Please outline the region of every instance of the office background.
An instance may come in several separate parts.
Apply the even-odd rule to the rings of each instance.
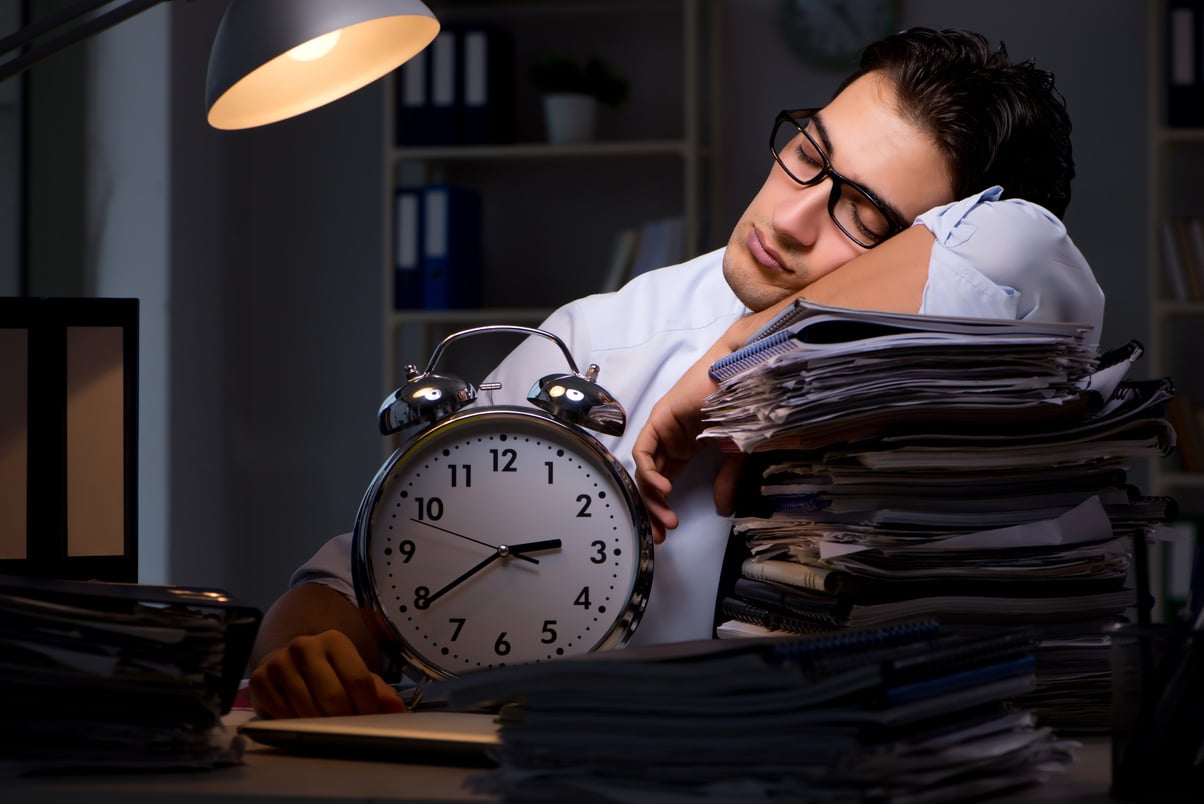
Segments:
[[[33,294],[133,296],[141,299],[139,499],[140,581],[221,586],[251,603],[265,607],[284,589],[289,573],[333,534],[350,529],[360,497],[383,457],[375,416],[380,399],[382,226],[384,88],[379,83],[313,113],[262,129],[220,133],[204,124],[203,94],[208,50],[225,4],[215,0],[160,5],[78,49],[86,77],[74,101],[43,108],[45,131],[79,130],[85,147],[79,160],[43,141],[27,166],[33,177],[61,172],[83,175],[78,196],[39,197],[42,219],[58,220],[31,248]],[[966,27],[1005,42],[1014,59],[1031,57],[1054,73],[1071,110],[1078,175],[1067,223],[1109,298],[1103,343],[1110,346],[1146,334],[1147,8],[1131,0],[1014,0],[979,4],[945,0],[902,0],[902,26]],[[721,197],[720,230],[730,227],[761,183],[769,166],[764,140],[779,108],[823,104],[843,74],[806,66],[775,31],[779,0],[720,0],[722,72],[711,96],[721,110],[716,185]],[[79,257],[77,265],[54,254],[73,241]],[[11,271],[0,277],[0,292],[13,293]],[[463,3],[428,0],[434,13]],[[599,231],[597,248],[609,249],[611,233]]]

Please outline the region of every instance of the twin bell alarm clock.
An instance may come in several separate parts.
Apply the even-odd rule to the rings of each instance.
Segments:
[[[619,436],[627,426],[624,408],[596,383],[597,365],[580,374],[566,345],[550,332],[521,326],[491,325],[452,333],[436,347],[424,372],[407,365],[407,382],[384,401],[379,412],[380,431],[406,439],[378,470],[359,506],[353,535],[353,575],[358,604],[379,640],[410,676],[413,669],[430,679],[448,678],[506,664],[536,662],[619,647],[633,635],[646,606],[652,580],[653,552],[650,522],[631,476],[589,431]],[[498,383],[478,387],[435,371],[442,354],[456,341],[498,333],[514,333],[550,339],[562,350],[570,370],[538,378],[527,395],[528,405],[476,405],[478,390],[499,390]]]

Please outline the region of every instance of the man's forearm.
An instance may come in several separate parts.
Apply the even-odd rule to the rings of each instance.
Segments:
[[[295,637],[320,633],[329,630],[338,630],[347,635],[372,671],[379,672],[381,667],[380,649],[356,606],[340,593],[322,584],[305,583],[291,588],[274,603],[265,615],[256,638],[250,662],[250,668],[257,667],[266,655],[285,646]]]

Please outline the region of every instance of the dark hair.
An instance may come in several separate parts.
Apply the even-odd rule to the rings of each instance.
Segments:
[[[933,136],[948,160],[956,198],[965,197],[997,184],[1004,188],[1004,197],[1018,197],[1045,207],[1060,218],[1070,201],[1070,183],[1075,174],[1070,137],[1071,126],[1064,98],[1055,88],[1051,72],[1036,68],[1032,60],[1011,64],[1003,42],[993,51],[985,37],[965,30],[914,28],[889,36],[865,48],[857,71],[841,85],[840,90],[868,72],[880,71],[891,80],[897,92],[901,113]]]

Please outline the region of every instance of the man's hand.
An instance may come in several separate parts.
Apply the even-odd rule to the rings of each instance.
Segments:
[[[329,630],[315,635],[296,637],[285,646],[268,654],[251,675],[249,687],[255,711],[262,717],[280,718],[367,714],[404,711],[406,707],[395,690],[378,675],[370,671],[350,638],[339,630]]]
[[[934,237],[923,225],[914,226],[807,285],[805,296],[801,290],[770,307],[739,318],[708,351],[653,408],[633,447],[637,484],[652,521],[654,542],[663,543],[667,530],[676,528],[679,520],[668,503],[673,480],[700,450],[697,438],[702,429],[701,407],[717,386],[707,374],[712,363],[738,349],[798,297],[832,306],[913,313],[920,309],[927,278]],[[713,484],[716,511],[725,517],[733,512],[738,477],[743,463],[743,456],[735,455],[726,460]]]
[[[720,340],[700,358],[653,408],[634,444],[635,480],[651,519],[654,541],[659,544],[665,540],[667,531],[678,527],[678,518],[669,503],[673,480],[702,447],[697,439],[702,429],[701,409],[705,400],[718,387],[709,375],[709,368],[714,361],[738,348],[779,311],[780,305],[769,310],[745,316],[734,323]],[[743,456],[732,456],[725,463],[715,480],[715,501],[717,512],[726,516],[732,512],[737,479]]]
[[[250,691],[255,710],[263,717],[304,717],[394,712],[406,708],[397,694],[378,674],[381,666],[380,650],[356,606],[338,591],[317,583],[303,583],[289,589],[269,608],[258,631],[251,659]]]

